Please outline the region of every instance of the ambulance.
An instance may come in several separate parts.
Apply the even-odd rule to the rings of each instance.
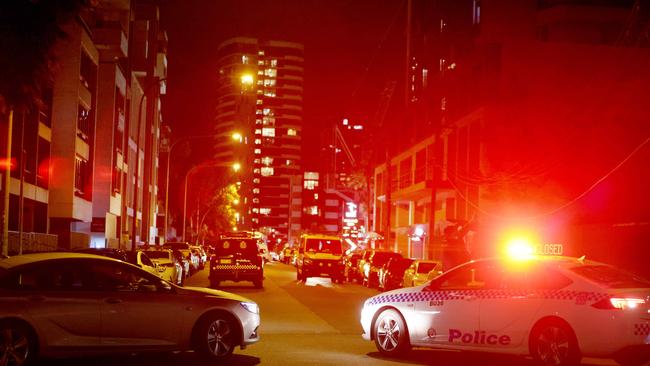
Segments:
[[[367,299],[361,312],[361,322],[364,340],[373,341],[382,354],[390,356],[402,355],[414,347],[487,352],[531,356],[538,365],[578,365],[582,357],[612,358],[622,365],[642,365],[650,361],[650,281],[607,264],[574,257],[542,255],[514,250],[515,255],[470,261],[448,271],[423,285],[386,292]],[[543,248],[548,253],[560,254],[562,246]]]

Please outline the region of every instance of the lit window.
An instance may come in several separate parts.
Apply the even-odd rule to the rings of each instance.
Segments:
[[[343,125],[346,126],[349,124],[349,120],[346,118],[344,119],[343,120]]]
[[[270,62],[270,66],[273,67],[277,67],[277,59],[272,59]]]
[[[257,84],[257,85],[261,85],[259,86],[263,85],[263,81],[258,79]]]
[[[265,87],[274,86],[276,85],[276,80],[272,79],[265,79],[263,82],[263,84]]]
[[[264,61],[262,60],[258,60],[258,65],[264,65]]]
[[[259,168],[255,168],[253,171],[254,174],[260,174],[260,170]]]
[[[319,178],[319,173],[317,172],[305,172],[304,175],[304,179],[307,180],[318,180]]]
[[[271,116],[273,115],[273,111],[269,108],[264,108],[262,111],[263,115],[268,116],[266,115],[271,115]]]
[[[271,211],[271,209],[269,208],[260,208],[259,211],[260,214],[263,215],[268,215],[266,216],[270,215]]]
[[[258,194],[260,193],[260,189],[258,188],[253,188],[252,190],[253,194]]]
[[[262,167],[261,170],[261,175],[266,177],[268,176],[272,176],[274,173],[274,168],[272,167]]]
[[[289,166],[291,165],[292,161],[288,159],[287,161],[286,159],[286,165]]]
[[[263,104],[263,100],[262,99],[258,99],[256,102],[257,105],[261,105]]]
[[[251,218],[252,222],[257,223],[260,221],[256,218]]]
[[[257,198],[253,198],[252,201],[253,203],[258,204],[259,203],[259,199]]]
[[[259,50],[258,53],[259,56],[264,56],[265,54],[263,50]]]
[[[254,153],[257,154],[261,154],[261,149],[254,149]]]
[[[363,130],[363,126],[361,125],[354,125],[353,129],[356,130]]]
[[[260,159],[255,159],[253,160],[254,164],[259,164],[260,163]]]
[[[424,88],[426,88],[428,85],[428,69],[424,68],[422,70],[422,83]]]
[[[309,206],[304,208],[306,214],[311,215],[318,215],[318,206],[314,205],[313,206]]]
[[[255,213],[259,213],[259,209],[257,208],[252,208],[252,212]]]
[[[261,139],[257,138],[259,139],[255,139],[254,143],[257,145],[261,144],[262,143]]]
[[[273,117],[263,117],[263,125],[271,125],[275,124],[275,118]]]
[[[265,166],[270,166],[273,162],[273,158],[267,156],[267,157],[262,158],[262,164],[267,165]]]
[[[290,136],[296,136],[297,134],[296,130],[292,128],[289,128],[287,131],[287,135]]]
[[[255,129],[255,134],[258,135],[262,133],[262,130],[260,129]]]
[[[317,200],[318,200],[319,196],[319,194],[318,193],[314,193],[314,199]]]
[[[270,97],[276,97],[276,95],[275,91],[271,90],[265,90],[264,93],[265,96]],[[259,104],[261,104],[260,102]]]
[[[269,77],[275,78],[277,75],[277,70],[273,68],[269,68],[269,69],[264,70],[264,75],[268,76]]]
[[[242,55],[242,64],[248,64],[249,62],[249,57],[246,55]]]
[[[254,178],[253,181],[254,184],[258,184],[260,183],[260,179],[258,178]]]
[[[268,137],[275,137],[275,128],[263,128],[262,131],[262,135]]]
[[[262,120],[260,119],[256,119],[256,125],[261,125],[262,124]]]
[[[318,188],[318,181],[312,180],[305,180],[303,185],[306,190],[314,190],[317,186]]]
[[[257,74],[260,75],[264,75],[264,72],[262,70],[258,70]]]

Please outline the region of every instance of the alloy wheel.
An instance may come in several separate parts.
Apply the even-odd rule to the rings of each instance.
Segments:
[[[2,332],[0,338],[0,366],[19,366],[25,364],[30,354],[29,339],[29,335],[20,329],[9,326],[1,330]]]
[[[570,346],[569,336],[565,333],[564,329],[554,326],[550,326],[543,329],[538,335],[536,351],[539,358],[544,365],[554,366],[563,365],[569,356]]]
[[[399,344],[400,334],[401,331],[398,322],[391,316],[387,316],[382,319],[378,325],[376,337],[377,337],[379,346],[385,351],[390,352],[396,349]]]
[[[208,328],[207,338],[209,351],[216,357],[223,357],[230,354],[233,348],[232,341],[232,334],[230,325],[226,320],[218,319],[212,322]]]

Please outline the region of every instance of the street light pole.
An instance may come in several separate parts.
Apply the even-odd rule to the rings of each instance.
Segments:
[[[181,137],[173,143],[170,146],[167,153],[167,169],[166,173],[165,194],[165,224],[164,228],[165,232],[164,234],[165,240],[167,240],[169,220],[169,212],[168,208],[169,204],[169,190],[170,168],[170,160],[173,149],[175,147],[181,142],[190,140],[194,139],[209,138],[213,138],[222,137],[224,134],[214,134],[210,135],[201,135],[185,136]],[[234,132],[232,135],[233,140],[241,141],[241,136],[238,132]],[[184,202],[186,198],[186,193],[185,191]],[[183,214],[183,219],[185,216],[185,211]],[[185,239],[183,235],[183,241]],[[182,224],[185,225],[185,222]],[[184,234],[184,228],[183,231]]]
[[[182,241],[185,242],[186,237],[185,232],[186,234],[187,195],[189,176],[191,173],[202,168],[215,167],[223,167],[230,166],[235,172],[239,171],[240,167],[239,163],[232,163],[234,164],[219,162],[221,163],[208,164],[202,165],[198,165],[193,167],[186,173],[184,181],[184,188],[183,211],[183,216],[182,237]]]

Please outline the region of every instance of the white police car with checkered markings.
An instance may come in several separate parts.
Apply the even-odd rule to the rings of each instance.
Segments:
[[[377,295],[366,300],[361,315],[364,339],[374,341],[377,348],[383,355],[400,356],[414,347],[423,347],[500,353],[518,355],[530,355],[539,365],[578,365],[583,356],[613,358],[622,365],[642,365],[650,360],[650,281],[603,263],[570,257],[531,256],[520,260],[496,258],[471,261],[444,273],[425,285],[395,290]]]

